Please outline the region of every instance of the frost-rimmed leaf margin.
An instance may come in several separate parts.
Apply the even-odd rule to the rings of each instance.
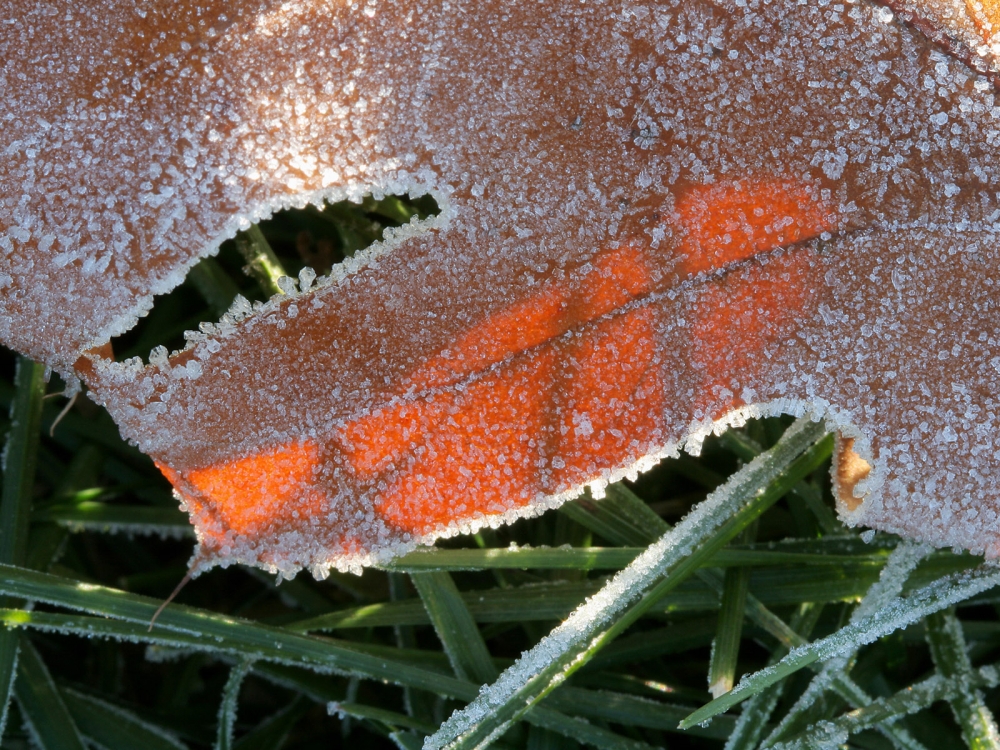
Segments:
[[[816,455],[828,456],[821,451],[810,450],[826,433],[825,423],[809,413],[795,421],[776,446],[747,464],[641,555],[500,676],[496,682],[484,688],[473,702],[453,714],[425,743],[424,750],[461,750],[484,747],[503,733],[522,714],[562,682],[601,648],[645,612],[664,594],[696,570],[701,561],[728,542],[816,466]],[[788,471],[795,464],[800,471]]]

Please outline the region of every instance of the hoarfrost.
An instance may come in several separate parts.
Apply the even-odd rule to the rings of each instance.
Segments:
[[[69,45],[59,18],[39,14],[31,0],[8,1],[20,24],[0,27],[4,75],[25,82],[0,107],[0,340],[87,385],[129,438],[163,466],[196,524],[203,564],[243,562],[290,575],[300,568],[354,570],[425,541],[534,514],[699,444],[711,430],[763,414],[821,412],[852,446],[837,477],[844,520],[932,542],[1000,555],[997,273],[1000,224],[995,88],[994,40],[962,2],[831,5],[753,0],[634,2],[618,10],[563,0],[497,13],[490,2],[469,3],[461,26],[443,4],[418,0],[412,14],[366,13],[356,4],[187,3],[177,16],[118,0],[85,0]],[[311,271],[281,282],[284,294],[256,307],[243,298],[179,352],[116,364],[100,352],[227,237],[284,207],[403,192],[434,195],[442,216],[402,226],[319,281]],[[916,33],[903,22],[919,14],[941,38]]]

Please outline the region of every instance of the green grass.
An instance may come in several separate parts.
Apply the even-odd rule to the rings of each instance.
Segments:
[[[304,574],[279,586],[261,571],[239,568],[212,571],[191,582],[149,630],[150,616],[185,573],[194,538],[165,481],[148,459],[121,441],[107,414],[82,399],[49,434],[63,403],[60,382],[44,383],[44,370],[3,351],[0,361],[0,427],[7,443],[0,509],[0,685],[7,709],[3,748],[61,748],[394,748],[474,747],[496,734],[497,748],[714,748],[797,747],[908,748],[999,747],[991,711],[1000,707],[1000,626],[997,572],[974,556],[922,549],[885,533],[868,542],[836,521],[828,487],[830,442],[815,425],[771,418],[707,442],[701,456],[668,460],[634,484],[614,484],[603,501],[586,496],[542,517],[413,552],[384,569],[314,581]],[[147,355],[154,345],[181,346],[183,329],[218,318],[235,294],[262,299],[277,267],[295,275],[308,257],[349,256],[378,236],[383,227],[434,211],[431,204],[390,197],[384,201],[283,214],[197,268],[181,288],[161,300],[142,326],[115,343],[118,356]],[[499,681],[488,712],[472,725],[461,721],[481,706],[480,685]],[[722,503],[713,513],[684,517],[708,496]],[[589,598],[598,616],[588,620],[572,612]],[[738,686],[712,701],[709,684]],[[510,668],[518,659],[535,661],[527,674]],[[605,585],[618,574],[621,590],[609,598]],[[239,272],[264,255],[253,276]],[[771,461],[752,461],[767,449]]]

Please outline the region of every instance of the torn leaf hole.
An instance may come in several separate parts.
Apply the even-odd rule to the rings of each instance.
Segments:
[[[379,200],[369,194],[359,203],[348,201],[281,211],[223,244],[215,257],[206,257],[192,267],[183,283],[170,292],[156,298],[152,309],[136,326],[111,341],[99,354],[120,362],[139,356],[147,365],[152,352],[173,352],[185,348],[185,331],[197,331],[201,324],[218,322],[240,294],[250,303],[263,302],[282,292],[280,276],[296,278],[305,267],[312,268],[318,276],[328,275],[333,267],[383,238],[386,228],[402,226],[414,219],[425,219],[440,214],[440,209],[433,197],[427,194],[416,197],[405,195],[385,195]]]
[[[861,481],[868,477],[872,469],[871,464],[854,451],[854,438],[842,438],[837,441],[834,460],[835,472],[834,479],[835,491],[839,502],[850,512],[856,512],[863,503],[864,499],[855,496],[854,489]]]

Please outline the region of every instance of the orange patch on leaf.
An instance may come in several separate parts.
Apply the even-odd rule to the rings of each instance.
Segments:
[[[306,518],[323,516],[328,508],[323,492],[312,487],[315,467],[319,466],[320,456],[316,445],[308,441],[297,441],[229,462],[192,470],[183,477],[183,482],[195,490],[204,504],[215,512],[226,527],[242,534],[257,534],[271,528],[277,529],[287,525],[301,525]],[[178,477],[166,475],[180,490],[182,484]]]
[[[764,350],[780,336],[787,335],[789,325],[795,322],[811,293],[808,260],[797,254],[789,254],[769,264],[766,270],[752,268],[715,280],[705,288],[699,298],[692,333],[691,360],[703,377],[697,396],[704,403],[716,401],[738,373],[754,373]],[[731,392],[724,408],[736,408],[744,402]]]
[[[651,278],[641,249],[633,245],[628,245],[601,254],[593,262],[594,268],[584,277],[577,290],[581,321],[590,321],[614,311],[631,300],[650,291]]]
[[[553,477],[558,485],[588,480],[596,471],[637,458],[646,453],[653,442],[665,409],[666,395],[657,358],[655,311],[647,306],[623,315],[602,321],[580,342],[565,350],[566,360],[574,363],[567,376],[557,452],[562,468]]]
[[[496,313],[462,337],[445,352],[432,359],[406,382],[406,387],[419,389],[443,386],[464,375],[479,371],[512,355],[541,344],[562,333],[565,329],[566,293],[560,285],[549,284],[536,294]]]
[[[406,405],[407,418],[420,425],[420,432],[412,435],[403,457],[382,479],[389,485],[375,507],[382,517],[395,526],[419,535],[456,520],[468,520],[527,505],[539,495],[539,442],[545,424],[555,352],[549,349],[517,361],[497,374],[470,384],[465,392]],[[367,429],[378,430],[377,422],[368,422]],[[360,457],[355,453],[350,456],[356,463]],[[379,439],[372,433],[370,441]]]
[[[802,241],[834,228],[835,218],[828,206],[817,200],[813,190],[803,184],[785,180],[749,180],[725,182],[691,188],[678,202],[676,208],[686,235],[680,249],[684,271],[693,274],[716,270],[726,265],[784,245]]]

